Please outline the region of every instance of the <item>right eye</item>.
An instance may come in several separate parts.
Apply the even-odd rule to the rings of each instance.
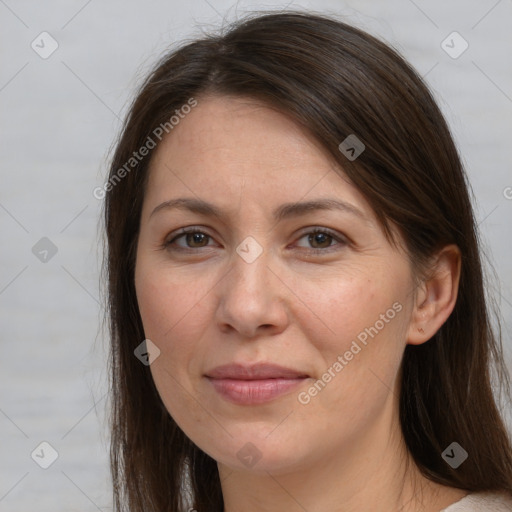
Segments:
[[[203,243],[212,237],[197,228],[191,227],[183,228],[173,237],[164,243],[164,247],[169,250],[188,251],[188,252],[203,247],[208,247]],[[180,239],[184,239],[187,246],[180,245],[175,242]]]

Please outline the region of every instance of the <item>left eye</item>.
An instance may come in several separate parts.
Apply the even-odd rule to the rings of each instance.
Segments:
[[[195,228],[184,228],[178,235],[165,242],[164,246],[170,250],[178,250],[189,251],[192,249],[197,249],[208,246],[208,242],[212,237],[206,233]],[[336,240],[337,244],[342,246],[346,244],[344,238],[324,228],[322,229],[316,228],[301,235],[299,241],[307,237],[307,242],[313,245],[313,247],[305,248],[307,252],[329,252],[325,249],[330,249],[334,247],[332,242]],[[184,238],[186,246],[177,244],[176,241]]]
[[[182,233],[165,243],[166,246],[170,246],[174,244],[176,240],[178,240],[184,237],[187,243],[195,244],[196,243],[200,244],[211,237],[207,234],[201,231],[194,229],[188,230],[183,228]],[[178,245],[177,247],[181,249],[199,248],[197,247],[184,247]],[[201,245],[198,247],[205,247],[205,245]]]
[[[302,235],[299,240],[306,237],[309,244],[318,245],[312,248],[306,248],[310,251],[319,251],[326,252],[321,249],[329,249],[333,247],[332,242],[334,241],[338,242],[338,245],[344,245],[344,240],[340,237],[336,235],[329,230],[323,229],[315,229]]]

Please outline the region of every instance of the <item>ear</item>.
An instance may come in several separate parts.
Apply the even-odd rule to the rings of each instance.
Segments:
[[[456,302],[460,275],[461,259],[460,249],[455,245],[451,244],[444,247],[434,256],[430,269],[429,276],[418,285],[415,294],[415,302],[408,333],[407,344],[418,345],[424,343],[434,336],[452,312]]]

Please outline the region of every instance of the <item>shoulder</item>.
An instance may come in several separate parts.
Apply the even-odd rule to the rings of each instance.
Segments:
[[[512,496],[505,493],[495,492],[479,492],[477,493],[471,493],[459,501],[442,510],[441,512],[512,512]]]

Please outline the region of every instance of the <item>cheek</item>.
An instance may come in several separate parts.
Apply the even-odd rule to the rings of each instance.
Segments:
[[[149,271],[141,268],[136,272],[136,282],[137,300],[146,338],[150,339],[160,349],[160,354],[150,366],[153,379],[160,395],[166,407],[178,423],[184,412],[189,421],[200,422],[202,416],[197,404],[197,400],[193,398],[197,384],[190,376],[195,374],[191,369],[193,365],[197,365],[198,355],[204,353],[204,349],[200,349],[199,345],[204,338],[205,329],[209,323],[205,305],[208,287],[204,287],[193,280],[176,279],[179,274],[152,266]]]
[[[348,410],[356,417],[365,410],[369,412],[384,400],[394,383],[403,353],[407,320],[406,299],[407,279],[401,280],[395,272],[395,280],[376,273],[370,277],[360,275],[325,283],[321,290],[310,287],[307,291],[308,303],[319,318],[302,324],[302,330],[308,329],[306,336],[321,357],[317,366],[321,373],[315,376],[317,380],[302,397],[306,401],[311,398],[319,409],[328,409],[334,405],[346,422]],[[323,324],[322,336],[313,328]],[[311,320],[316,316],[310,313]]]
[[[138,305],[146,336],[159,345],[163,345],[160,349],[165,350],[168,340],[172,340],[177,332],[184,329],[185,324],[188,329],[198,327],[201,319],[196,310],[201,307],[201,301],[204,297],[206,288],[200,285],[192,278],[177,279],[179,273],[153,265],[151,269],[142,268],[136,272],[136,288]],[[193,322],[189,321],[193,316]]]
[[[378,322],[377,328],[380,332],[385,325],[387,331],[394,318],[398,316],[392,307],[393,303],[399,301],[401,295],[397,286],[388,281],[377,273],[370,277],[366,274],[353,272],[340,277],[332,276],[328,279],[316,281],[305,281],[297,284],[297,296],[302,297],[302,308],[307,307],[307,322],[304,316],[297,313],[297,318],[302,318],[302,329],[307,331],[307,339],[314,343],[319,351],[332,357],[333,353],[349,349],[352,340],[356,339],[359,334],[363,339],[366,331]],[[383,313],[387,321],[384,325],[380,317]]]

